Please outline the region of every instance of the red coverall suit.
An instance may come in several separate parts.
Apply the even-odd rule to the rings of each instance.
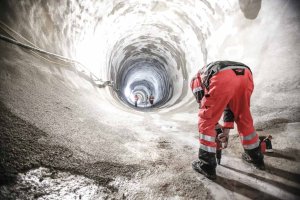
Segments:
[[[192,80],[190,86],[194,95],[196,99],[197,103],[199,103],[199,109],[201,106],[201,99],[202,99],[204,95],[204,91],[201,86],[201,82],[200,73],[198,73]],[[220,164],[222,151],[223,147],[221,142],[218,138],[219,135],[223,133],[222,129],[224,128],[218,123],[215,126],[215,130],[217,134],[216,141],[216,156],[218,163],[219,164]],[[229,108],[226,108],[224,111],[224,122],[226,126],[227,124],[226,128],[230,128],[233,127],[233,122],[234,120],[233,115]],[[226,148],[228,143],[228,138],[226,138],[225,141],[224,147]],[[199,137],[200,141],[201,143],[201,139]]]
[[[199,120],[198,124],[200,145],[199,153],[200,165],[197,167],[202,168],[199,172],[206,171],[206,177],[214,179],[215,177],[215,168],[216,166],[214,156],[216,152],[216,134],[215,127],[224,111],[224,124],[223,128],[233,129],[234,120],[236,122],[241,141],[246,153],[257,163],[263,166],[263,159],[262,155],[258,155],[259,140],[253,125],[253,121],[250,110],[250,98],[254,88],[252,76],[250,69],[245,65],[241,63],[229,61],[217,61],[204,66],[193,79],[191,83],[191,87],[194,94],[198,91],[201,91],[197,98],[201,105],[198,116],[199,116]]]

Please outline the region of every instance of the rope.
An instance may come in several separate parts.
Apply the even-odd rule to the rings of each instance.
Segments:
[[[78,61],[53,53],[44,50],[38,47],[20,34],[12,29],[4,23],[0,21],[1,26],[0,27],[3,30],[12,38],[10,38],[1,34],[0,35],[0,39],[4,41],[21,47],[33,51],[33,53],[41,58],[45,59],[49,62],[58,64],[63,65],[62,63],[57,63],[37,54],[36,52],[43,54],[52,56],[62,60],[62,61],[77,65],[79,66],[89,73],[90,78],[92,79],[99,88],[102,88],[106,86],[110,86],[114,89],[114,83],[111,81],[103,81],[87,69],[83,64]],[[28,43],[30,44],[30,45],[17,41],[15,37],[11,36],[2,26],[5,26],[8,30],[12,32]],[[102,84],[96,83],[97,82],[102,82]]]
[[[7,27],[7,29],[15,34],[30,44],[32,44],[32,46],[37,47],[37,46],[18,33],[16,32],[1,21],[0,20],[0,25],[5,26],[6,29]],[[56,64],[63,66],[69,66],[68,64],[64,64],[53,61],[47,58],[42,56],[36,52],[32,51],[32,53],[38,57],[47,61],[51,63]],[[12,36],[9,32],[2,27],[0,26],[1,29],[8,35],[13,39],[17,41],[16,37]]]

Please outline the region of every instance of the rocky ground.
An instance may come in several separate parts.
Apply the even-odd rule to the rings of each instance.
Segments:
[[[90,163],[82,159],[76,158],[68,148],[58,145],[47,144],[47,134],[41,130],[16,116],[1,103],[1,136],[1,185],[0,190],[1,199],[59,199],[63,198],[76,199],[111,199],[115,198],[142,199],[163,199],[167,198],[176,199],[238,199],[242,198],[259,199],[296,199],[300,196],[299,189],[300,180],[299,167],[299,149],[293,148],[281,148],[285,146],[279,140],[288,135],[290,139],[290,145],[299,140],[293,132],[300,129],[299,123],[286,124],[276,125],[274,129],[267,131],[273,134],[274,138],[273,145],[276,151],[265,155],[267,167],[266,172],[261,172],[242,162],[239,156],[242,150],[239,146],[239,139],[236,134],[232,135],[229,147],[223,154],[222,165],[218,167],[218,179],[214,182],[208,180],[191,170],[191,164],[176,156],[184,154],[188,157],[188,153],[192,153],[194,147],[186,144],[181,151],[172,147],[174,140],[167,137],[157,142],[157,148],[152,150],[160,153],[160,158],[154,162],[142,163],[138,165],[126,165],[117,163],[105,162]],[[263,135],[267,132],[259,132]]]

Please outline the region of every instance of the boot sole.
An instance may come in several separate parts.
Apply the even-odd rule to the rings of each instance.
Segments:
[[[197,172],[203,175],[209,179],[212,180],[216,180],[217,177],[216,176],[212,176],[208,174],[200,168],[200,169],[194,166],[193,162],[192,164],[192,168]]]
[[[255,162],[254,164],[252,160],[246,153],[243,153],[242,156],[242,160],[246,162],[247,164],[251,164],[253,166],[257,169],[264,171],[265,170],[265,166],[261,167],[260,167],[256,165],[255,166]]]

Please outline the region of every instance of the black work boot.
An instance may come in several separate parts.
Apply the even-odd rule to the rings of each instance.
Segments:
[[[210,153],[205,151],[201,149],[199,149],[199,160],[192,163],[192,166],[194,170],[202,174],[208,178],[208,179],[215,180],[216,178],[216,160],[215,153]]]
[[[253,164],[255,167],[261,170],[265,170],[264,157],[260,150],[260,147],[257,147],[257,148],[249,150],[245,150],[245,153],[243,153],[242,158],[246,161]]]

